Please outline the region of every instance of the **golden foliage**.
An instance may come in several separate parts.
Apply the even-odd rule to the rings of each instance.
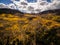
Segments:
[[[20,17],[16,15],[10,14],[0,14],[0,39],[4,45],[5,44],[8,42],[4,41],[8,39],[3,39],[6,38],[9,36],[9,43],[11,44],[15,41],[16,41],[17,38],[18,40],[23,42],[25,44],[23,45],[27,45],[25,43],[29,42],[29,41],[33,43],[29,45],[37,45],[35,44],[36,42],[36,38],[35,40],[36,37],[34,36],[39,35],[36,33],[39,33],[40,34],[38,40],[40,38],[41,39],[46,35],[48,34],[47,31],[51,31],[49,30],[55,27],[60,27],[60,22],[58,22],[58,19],[60,21],[60,16],[49,14],[48,14],[45,16],[36,15],[24,14],[24,16]],[[3,36],[2,35],[1,37],[2,33],[4,33]],[[44,31],[44,32],[43,33],[43,31]],[[10,33],[9,34],[9,32],[10,32]],[[2,37],[3,37],[3,38],[2,38]]]

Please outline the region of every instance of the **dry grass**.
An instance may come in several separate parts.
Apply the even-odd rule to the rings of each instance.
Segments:
[[[13,44],[18,45],[56,45],[54,44],[59,45],[60,44],[59,41],[60,43],[60,39],[59,36],[60,38],[60,33],[58,33],[60,29],[60,16],[55,15],[51,14],[47,14],[46,16],[34,15],[24,14],[22,17],[20,16],[9,14],[0,14],[0,45],[15,45]]]

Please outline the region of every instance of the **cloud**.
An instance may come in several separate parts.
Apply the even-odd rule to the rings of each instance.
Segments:
[[[0,4],[1,5],[0,8],[4,7],[7,8],[16,9],[26,13],[37,13],[47,10],[60,9],[60,0],[51,0],[50,4],[49,2],[48,4],[47,0],[39,0],[38,2],[30,3],[29,3],[25,0],[18,0],[20,1],[15,0],[11,0],[13,3],[7,5],[3,4]]]
[[[12,9],[16,9],[16,6],[12,3],[7,5]]]
[[[47,9],[50,10],[56,9],[60,9],[60,1],[56,0],[55,0],[47,6]]]
[[[0,3],[0,8],[10,8],[8,6],[2,3]]]

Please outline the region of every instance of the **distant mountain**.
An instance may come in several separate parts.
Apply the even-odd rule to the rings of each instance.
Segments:
[[[3,13],[10,14],[8,13],[12,14],[19,13],[23,14],[23,12],[18,11],[18,10],[6,8],[0,8],[0,14]]]
[[[41,12],[39,13],[42,14],[53,13],[58,14],[56,15],[60,15],[60,9],[57,9],[53,10],[49,10]]]
[[[3,13],[8,13],[9,15],[9,13],[13,14],[18,13],[24,14],[24,13],[18,10],[6,8],[0,8],[0,14]],[[29,13],[32,14],[36,15],[41,14],[39,15],[43,14],[54,13],[58,15],[60,15],[60,9],[56,9],[54,10],[48,10],[38,13],[34,14],[36,13]]]

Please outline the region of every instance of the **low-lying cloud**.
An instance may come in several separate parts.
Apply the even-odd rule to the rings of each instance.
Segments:
[[[51,0],[51,2],[49,4],[46,0],[44,1],[40,0],[40,3],[39,1],[34,3],[29,3],[25,0],[18,0],[20,1],[10,0],[14,3],[11,3],[6,5],[2,3],[0,3],[0,8],[5,8],[16,9],[23,12],[28,13],[37,13],[47,10],[60,9],[60,0]]]

